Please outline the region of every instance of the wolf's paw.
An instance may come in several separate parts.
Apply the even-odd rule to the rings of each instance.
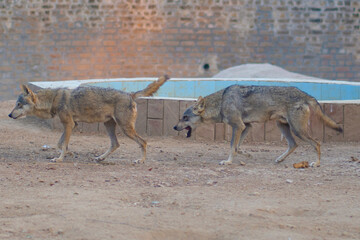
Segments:
[[[219,161],[219,165],[231,165],[232,163],[233,162],[228,160],[224,160],[220,162]]]
[[[63,159],[61,158],[54,158],[49,161],[53,163],[58,163],[63,161]]]
[[[99,156],[95,158],[95,161],[98,163],[102,162],[105,158],[101,156]]]
[[[312,162],[312,164],[311,162],[309,166],[312,167],[320,167],[320,164],[316,162]]]
[[[133,161],[133,164],[142,164],[146,161],[143,159],[140,159]]]

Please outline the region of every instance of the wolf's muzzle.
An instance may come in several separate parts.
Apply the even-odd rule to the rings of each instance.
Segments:
[[[188,130],[187,134],[187,138],[191,137],[192,132],[192,128],[189,126],[188,125],[185,129]],[[179,129],[177,125],[176,124],[173,128],[174,130],[179,131],[183,130],[183,129]]]
[[[8,116],[13,119],[16,119],[20,116],[15,117],[12,113],[12,111]]]

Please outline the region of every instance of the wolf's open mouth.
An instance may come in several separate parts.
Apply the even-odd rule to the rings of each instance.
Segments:
[[[187,136],[187,138],[191,137],[192,130],[193,129],[189,126],[184,129],[188,130],[186,138]]]

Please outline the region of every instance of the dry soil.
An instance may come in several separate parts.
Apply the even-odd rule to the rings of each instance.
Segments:
[[[304,143],[284,163],[276,164],[273,160],[287,148],[284,142],[255,144],[247,143],[242,148],[246,154],[238,155],[231,166],[219,166],[218,162],[227,158],[229,142],[201,142],[178,137],[160,138],[148,137],[148,158],[145,164],[133,166],[132,161],[140,157],[140,150],[136,144],[127,138],[119,136],[121,147],[108,158],[109,165],[98,165],[92,160],[107,149],[109,142],[108,136],[90,135],[76,133],[72,136],[70,146],[71,155],[67,155],[63,163],[50,163],[49,159],[59,155],[55,147],[61,133],[50,129],[45,123],[28,119],[13,120],[7,117],[15,101],[0,102],[0,239],[175,239],[348,239],[360,239],[360,161],[359,143],[323,143],[322,148],[322,165],[318,168],[296,169],[291,164],[303,161],[315,161],[316,155],[312,148]]]

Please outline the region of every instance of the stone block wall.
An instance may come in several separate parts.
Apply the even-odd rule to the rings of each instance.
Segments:
[[[128,0],[0,0],[0,100],[13,99],[19,90],[19,84],[34,81],[46,81],[130,77],[154,77],[166,73],[173,77],[202,77],[211,76],[221,70],[240,64],[269,62],[291,71],[329,79],[360,81],[360,2],[353,0],[281,0],[277,1],[263,0],[166,0],[162,1]],[[151,124],[161,124],[152,117]]]
[[[138,99],[137,102],[138,115],[136,123],[136,129],[139,134],[143,136],[160,136],[173,137],[175,136],[186,137],[186,130],[179,132],[172,129],[181,117],[186,108],[193,104],[195,101],[185,100],[153,99]],[[356,104],[322,103],[322,108],[330,117],[343,126],[344,132],[339,133],[325,126],[320,119],[313,115],[311,115],[308,127],[309,127],[310,135],[321,142],[360,142],[360,130],[359,126],[360,120],[360,104]],[[222,123],[215,124],[204,124],[199,126],[192,134],[192,139],[208,141],[231,141],[232,129],[229,125]],[[276,125],[276,121],[271,121],[264,123],[254,123],[244,142],[278,142],[282,139],[280,131]],[[87,133],[97,133],[106,134],[103,124],[94,124],[80,123],[75,131]],[[57,118],[51,121],[53,128],[58,130],[63,129]]]

